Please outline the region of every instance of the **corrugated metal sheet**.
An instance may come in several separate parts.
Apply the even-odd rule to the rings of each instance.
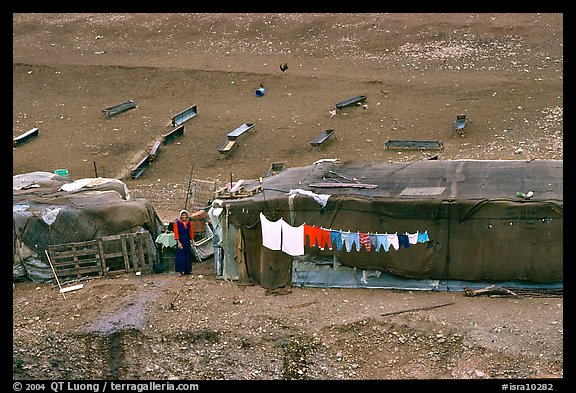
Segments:
[[[463,291],[465,286],[471,289],[479,289],[494,285],[501,287],[542,289],[547,288],[563,288],[563,282],[547,283],[540,283],[521,281],[502,281],[498,282],[490,281],[437,280],[407,278],[376,270],[362,269],[340,265],[335,267],[331,264],[319,264],[311,262],[303,262],[294,257],[292,267],[292,285],[299,287],[344,288],[389,289],[416,290],[453,291]]]

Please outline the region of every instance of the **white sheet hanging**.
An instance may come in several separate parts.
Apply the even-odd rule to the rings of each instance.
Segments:
[[[272,250],[281,250],[281,244],[282,238],[281,234],[282,230],[282,222],[285,222],[282,218],[274,222],[267,219],[261,211],[260,216],[262,233],[262,237],[263,245],[264,246]]]
[[[287,223],[282,219],[280,219],[282,223],[282,251],[292,256],[299,256],[304,255],[304,224],[297,227],[294,227]]]

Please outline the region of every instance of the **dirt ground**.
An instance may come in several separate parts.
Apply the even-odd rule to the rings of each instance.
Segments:
[[[172,221],[185,202],[188,176],[223,184],[231,179],[253,179],[262,176],[273,162],[283,162],[285,167],[308,165],[321,158],[410,162],[438,155],[438,159],[563,159],[563,14],[35,14],[13,14],[13,138],[37,126],[38,138],[13,149],[13,174],[66,168],[72,178],[103,176],[123,179],[134,197],[149,199],[164,222]],[[177,278],[173,273],[87,280],[82,289],[62,295],[50,284],[16,283],[13,293],[13,379],[374,379],[378,380],[536,378],[563,378],[563,297],[466,297],[462,292],[449,292],[291,288],[271,292],[257,286],[244,286],[215,279],[211,259],[194,265],[192,276]],[[162,135],[172,130],[171,117],[195,104],[199,114],[186,122],[183,137],[161,147],[157,157],[138,179],[130,179],[130,170]],[[444,149],[437,151],[398,151],[384,148],[386,140],[441,140]],[[230,157],[221,156],[217,148],[229,132],[244,123],[254,123]],[[359,95],[367,95],[366,106],[345,108],[332,117],[329,112],[337,103]],[[110,118],[102,117],[102,109],[133,99],[138,107]],[[334,136],[318,148],[308,142],[324,129],[335,129]],[[470,120],[462,137],[454,132],[455,117],[464,112]],[[263,97],[254,94],[261,82],[266,89]],[[278,66],[289,63],[285,74]]]

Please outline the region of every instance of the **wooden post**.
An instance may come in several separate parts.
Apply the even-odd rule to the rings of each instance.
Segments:
[[[192,166],[189,173],[188,185],[186,195],[185,204],[184,209],[187,210],[189,194],[190,192],[190,188],[192,180],[192,174],[194,169],[194,165],[192,165]]]
[[[96,163],[94,160],[93,163],[95,175],[96,179],[98,177],[97,166],[96,168]]]
[[[48,252],[48,250],[45,250],[45,253],[49,262],[51,268],[53,272],[55,278],[59,287],[61,293],[65,300],[67,299],[62,291],[62,288],[55,270],[50,259]]]
[[[105,252],[103,243],[102,238],[98,238],[98,245],[100,254],[101,268],[101,274],[102,276],[106,276],[107,271],[106,264]]]
[[[128,255],[126,240],[127,236],[125,235],[121,235],[121,243],[123,254],[125,269],[126,272],[129,272],[130,268],[129,262]]]

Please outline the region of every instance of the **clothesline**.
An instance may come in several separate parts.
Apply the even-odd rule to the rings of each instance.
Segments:
[[[357,252],[364,247],[366,251],[374,250],[379,253],[382,247],[386,253],[391,247],[396,250],[420,243],[427,243],[429,239],[427,231],[411,233],[387,233],[355,232],[340,230],[330,229],[304,223],[296,227],[290,225],[281,218],[276,221],[269,221],[261,211],[260,216],[263,246],[273,250],[281,250],[292,256],[304,255],[304,246],[317,247],[321,250],[327,249],[341,251],[345,249],[349,253],[354,245]]]

